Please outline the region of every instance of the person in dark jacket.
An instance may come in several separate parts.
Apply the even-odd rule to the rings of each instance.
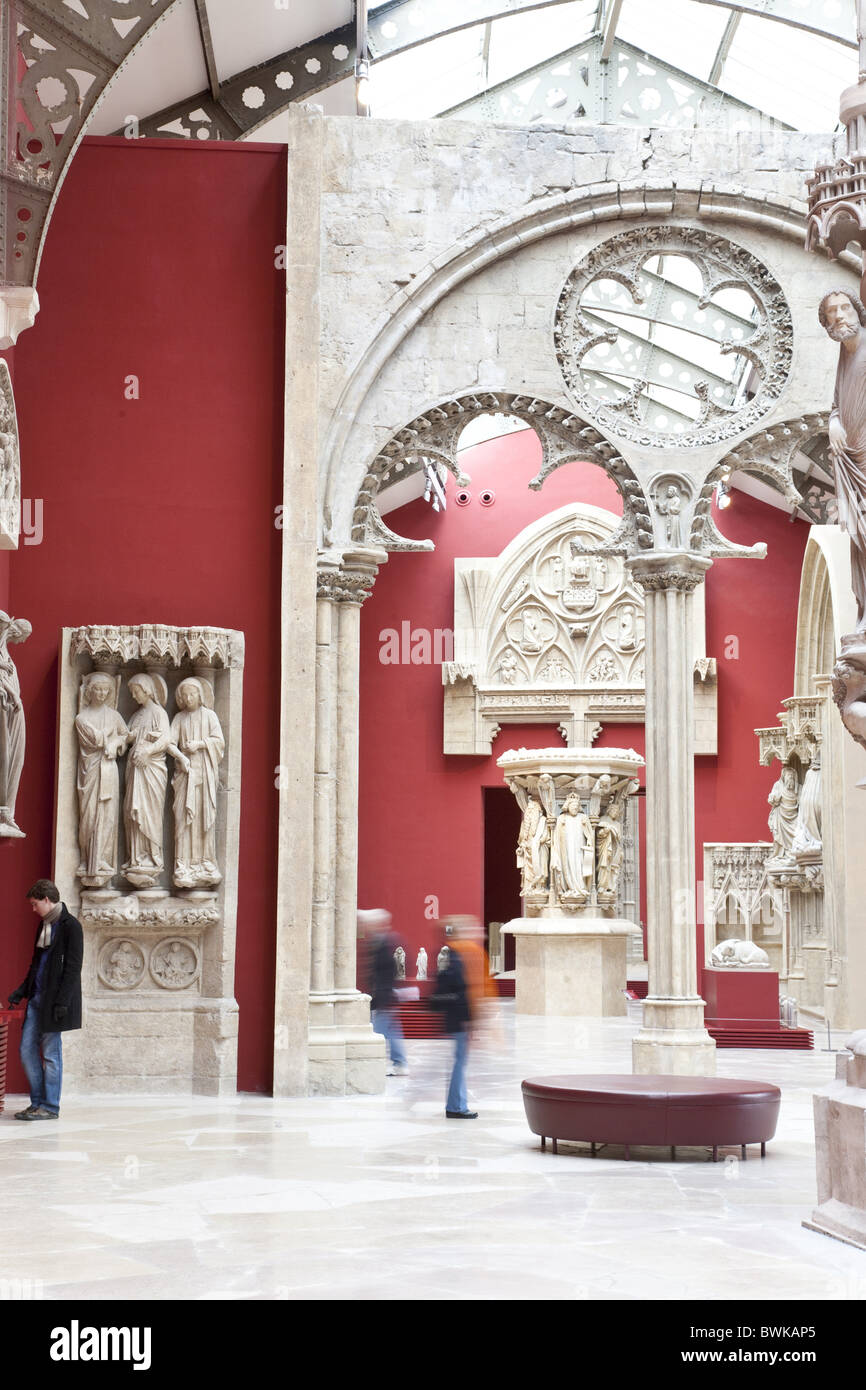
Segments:
[[[408,1070],[403,1035],[398,1012],[398,1002],[394,991],[396,968],[394,952],[400,941],[391,928],[391,914],[382,909],[358,910],[358,929],[369,941],[367,965],[367,988],[371,997],[371,1019],[373,1030],[386,1038],[389,1058],[388,1075],[408,1075]]]
[[[446,1102],[446,1118],[478,1118],[478,1112],[469,1110],[466,1085],[466,1071],[472,1022],[472,1007],[464,960],[450,943],[445,964],[437,973],[435,991],[429,1002],[443,1015],[444,1032],[455,1040],[454,1058]]]
[[[83,935],[80,922],[68,912],[56,886],[51,880],[39,879],[27,893],[33,911],[41,919],[26,980],[8,998],[13,1007],[25,998],[28,1002],[21,1040],[20,1055],[30,1088],[31,1105],[15,1115],[19,1121],[56,1120],[59,1115],[62,1080],[61,1032],[82,1028],[81,975],[83,955]]]

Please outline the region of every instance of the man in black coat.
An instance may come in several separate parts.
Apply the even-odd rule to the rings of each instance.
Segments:
[[[17,1120],[56,1120],[59,1115],[62,1074],[61,1032],[81,1028],[81,974],[83,955],[83,935],[81,925],[61,902],[58,888],[51,880],[39,879],[26,895],[40,922],[30,966],[25,980],[8,998],[13,1007],[23,999],[29,1000],[21,1040],[20,1054],[30,1088],[31,1105],[15,1115]]]

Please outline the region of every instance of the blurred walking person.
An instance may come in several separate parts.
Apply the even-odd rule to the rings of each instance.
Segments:
[[[454,1058],[446,1102],[446,1118],[478,1118],[478,1112],[469,1109],[466,1085],[466,1075],[470,1040],[475,1026],[480,1018],[481,1002],[486,991],[486,958],[482,942],[482,927],[477,918],[469,916],[451,917],[446,924],[448,955],[443,968],[437,972],[436,989],[430,1003],[444,1014],[444,1030],[454,1040]]]
[[[394,1076],[408,1076],[408,1068],[394,985],[396,977],[395,950],[399,944],[399,939],[393,931],[391,914],[382,909],[358,910],[359,933],[369,940],[366,971],[366,988],[371,997],[371,1020],[374,1031],[385,1037],[388,1049],[389,1063],[386,1074]]]

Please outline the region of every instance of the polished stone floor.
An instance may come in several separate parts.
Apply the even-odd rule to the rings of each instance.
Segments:
[[[664,1150],[635,1150],[628,1164],[615,1149],[592,1159],[575,1147],[542,1154],[523,1117],[519,1085],[523,1076],[572,1071],[629,1071],[633,1021],[514,1018],[512,1001],[501,1001],[470,1058],[470,1096],[481,1117],[475,1122],[447,1121],[443,1109],[449,1044],[429,1041],[408,1044],[411,1075],[389,1080],[386,1096],[281,1100],[245,1095],[230,1099],[68,1098],[59,1123],[15,1123],[12,1097],[0,1121],[2,1251],[0,1297],[198,1299],[792,1299],[857,1300],[866,1298],[866,1253],[801,1228],[815,1201],[811,1094],[835,1072],[829,1053],[721,1051],[718,1074],[776,1081],[784,1090],[779,1131],[763,1162],[754,1148],[745,1164],[733,1149],[716,1165],[701,1151],[680,1151],[675,1164]]]

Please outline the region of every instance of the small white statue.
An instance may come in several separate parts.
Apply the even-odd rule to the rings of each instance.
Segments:
[[[437,972],[441,973],[443,971],[447,968],[449,953],[450,954],[448,946],[443,946],[437,956]]]
[[[406,976],[406,956],[405,949],[401,946],[397,946],[394,952],[394,957],[396,969],[396,978],[399,980],[405,980]]]
[[[769,967],[769,958],[767,953],[755,943],[736,938],[720,941],[711,954],[711,964],[716,967],[761,969]]]
[[[416,980],[422,981],[427,981],[428,961],[428,957],[425,949],[422,945],[417,954],[416,961]]]

